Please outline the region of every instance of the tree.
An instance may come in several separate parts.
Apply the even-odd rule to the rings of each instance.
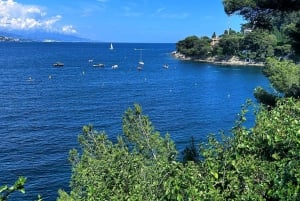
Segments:
[[[17,181],[10,187],[6,186],[8,185],[2,186],[0,188],[0,201],[7,201],[10,195],[11,194],[17,191],[22,192],[20,193],[25,193],[25,189],[24,187],[26,180],[26,178],[24,177],[19,177]]]
[[[177,153],[174,143],[170,140],[170,136],[166,134],[165,139],[161,137],[159,132],[155,131],[154,127],[152,125],[151,121],[149,121],[148,117],[142,114],[142,109],[139,105],[135,104],[133,109],[129,108],[125,113],[123,117],[123,129],[125,140],[130,147],[132,147],[132,152],[140,154],[147,158],[157,160],[159,156],[164,160],[175,160]]]
[[[201,154],[204,159],[201,165],[202,174],[205,178],[205,183],[207,186],[206,196],[211,196],[209,200],[277,200],[284,201],[286,200],[295,201],[300,199],[299,189],[300,181],[299,177],[297,176],[300,172],[299,167],[300,135],[299,131],[300,125],[299,112],[300,102],[293,99],[286,99],[278,101],[275,109],[270,111],[262,107],[257,114],[255,127],[247,129],[243,124],[248,106],[243,107],[242,111],[233,129],[233,133],[232,137],[224,137],[220,143],[214,136],[209,137],[208,143],[201,146]]]
[[[215,32],[214,31],[211,38],[215,39],[217,37]]]
[[[268,92],[259,86],[255,90],[254,95],[258,101],[266,105],[271,107],[275,106],[277,100],[282,97],[293,97],[299,100],[300,96],[300,66],[288,60],[279,61],[279,60],[272,58],[268,58],[266,62],[266,66],[263,68],[263,72],[266,77],[270,80],[272,86],[275,90],[275,92]]]
[[[295,51],[299,56],[300,54],[300,21],[295,25],[294,29],[289,32],[289,35],[292,39],[293,37],[292,45]]]
[[[270,81],[275,89],[286,97],[292,97],[299,98],[300,96],[300,67],[291,61],[285,60],[281,62],[275,59],[273,59],[269,58],[267,61],[266,66],[263,70],[263,72]]]
[[[185,148],[183,152],[183,163],[188,163],[186,162],[191,161],[198,162],[199,160],[199,151],[195,145],[195,142],[193,136],[191,139],[190,145]]]
[[[300,9],[300,1],[298,0],[246,0],[223,0],[224,10],[228,15],[237,14],[242,16],[250,23],[250,28],[255,29],[265,29],[270,31],[276,28],[280,30],[283,26],[281,25],[289,21],[289,24],[293,22],[293,23],[298,24],[300,23],[300,17],[291,17],[292,15],[289,13],[297,13]],[[294,29],[290,35],[292,40],[292,44],[296,52],[300,54],[299,40],[300,38],[300,25],[298,28]]]
[[[208,37],[206,36],[198,38],[199,37],[193,36],[189,36],[191,37],[188,37],[183,40],[179,41],[176,45],[178,51],[183,54],[194,58],[204,58],[208,57],[211,53],[212,51],[211,42],[212,40]]]
[[[25,177],[21,176],[22,177],[19,177],[15,183],[11,186],[10,187],[6,185],[2,186],[0,186],[0,201],[5,201],[9,200],[10,196],[16,192],[20,192],[24,194],[25,192],[25,184],[27,179]],[[39,195],[38,194],[38,199],[35,201],[42,201],[42,197]]]
[[[72,169],[71,192],[68,194],[61,190],[59,192],[60,196],[59,200],[137,200],[166,200],[180,193],[176,190],[170,189],[174,183],[180,183],[175,175],[178,174],[184,174],[181,163],[175,162],[176,154],[176,150],[174,144],[167,135],[163,137],[155,130],[147,116],[143,115],[141,107],[135,104],[134,109],[129,108],[125,113],[123,117],[123,125],[124,135],[118,138],[118,140],[115,144],[110,141],[104,133],[100,133],[94,130],[92,126],[84,126],[83,132],[79,137],[79,142],[83,151],[81,156],[77,150],[71,150],[70,155],[70,160],[72,164]],[[183,181],[187,183],[193,180]],[[181,192],[181,187],[177,190]],[[182,189],[182,191],[187,191],[191,189],[186,190]]]
[[[240,50],[243,38],[243,36],[239,34],[233,34],[231,35],[223,35],[223,36],[219,41],[218,46],[223,49],[221,50],[223,51],[222,54],[228,56],[236,56],[240,54]]]
[[[81,154],[75,150],[71,151],[70,158],[72,166],[71,192],[68,194],[60,189],[58,201],[73,201],[78,200],[83,201],[106,200],[175,200],[179,201],[188,200],[264,200],[295,201],[300,199],[299,187],[300,161],[299,155],[300,149],[300,102],[292,98],[278,100],[276,107],[272,110],[268,110],[262,107],[257,111],[256,122],[253,128],[246,128],[243,124],[246,120],[245,116],[251,105],[251,101],[246,103],[237,119],[230,137],[221,133],[222,138],[219,142],[215,136],[208,136],[208,143],[201,143],[199,152],[195,153],[197,149],[192,141],[191,151],[193,156],[200,154],[197,163],[188,160],[183,163],[173,158],[174,146],[168,137],[162,137],[154,130],[147,116],[143,115],[140,106],[136,105],[134,109],[128,109],[123,118],[125,134],[114,143],[109,140],[105,134],[95,131],[92,126],[84,126],[83,133],[78,137],[83,150]]]
[[[267,32],[260,30],[258,31],[254,31],[247,34],[246,35],[243,41],[242,48],[243,51],[247,52],[249,58],[256,60],[264,61],[267,57],[275,56],[274,55],[274,49],[276,45],[276,39],[274,35],[270,34]]]
[[[195,53],[195,46],[196,42],[200,39],[196,36],[191,36],[187,37],[183,40],[177,42],[176,47],[179,52],[186,55],[187,56],[193,56]]]
[[[288,11],[286,12],[296,11],[300,9],[300,1],[298,0],[223,0],[224,9],[227,14],[234,14],[236,13],[241,14],[247,10],[251,11],[251,9],[257,9],[261,11],[268,10],[270,11],[268,12]]]

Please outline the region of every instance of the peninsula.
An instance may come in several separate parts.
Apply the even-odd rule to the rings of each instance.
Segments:
[[[259,67],[264,66],[266,59],[270,57],[274,57],[280,60],[283,59],[292,59],[294,53],[290,44],[284,40],[278,37],[274,31],[274,33],[260,30],[244,29],[239,32],[230,29],[224,31],[224,33],[218,36],[214,32],[211,37],[205,36],[199,37],[194,35],[181,40],[176,43],[176,50],[171,54],[176,58],[182,60],[189,60],[199,62],[213,63],[218,65],[243,66],[257,66]]]

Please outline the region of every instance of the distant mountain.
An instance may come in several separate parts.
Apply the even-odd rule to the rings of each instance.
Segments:
[[[5,38],[5,37],[8,38],[7,41],[27,41],[46,42],[91,42],[91,40],[83,38],[77,36],[69,35],[64,34],[47,32],[37,31],[33,32],[31,31],[23,32],[25,31],[19,32],[1,32],[0,30],[0,37]]]

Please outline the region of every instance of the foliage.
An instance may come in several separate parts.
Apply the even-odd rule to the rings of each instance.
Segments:
[[[22,193],[25,193],[25,189],[24,187],[26,180],[26,178],[24,177],[19,177],[17,181],[12,186],[8,187],[7,185],[0,187],[0,201],[5,201],[9,198],[10,194],[14,193],[14,192],[18,191]]]
[[[294,29],[289,32],[289,35],[292,39],[293,37],[292,45],[295,51],[299,56],[300,54],[300,21],[296,23]]]
[[[277,32],[277,37],[279,32],[281,36],[278,38],[278,46],[282,45],[282,41],[285,44],[292,43],[294,49],[296,53],[300,54],[300,48],[299,44],[300,34],[300,30],[299,26],[300,22],[299,14],[300,6],[300,1],[290,0],[258,0],[260,1],[252,0],[223,0],[223,3],[225,11],[228,15],[237,14],[243,16],[249,23],[246,27],[253,29],[263,29],[271,31],[274,33]],[[295,29],[290,29],[291,25]],[[286,41],[289,40],[290,42]]]
[[[196,36],[189,36],[183,40],[179,41],[176,45],[179,52],[187,56],[195,58],[205,58],[209,56],[212,50],[212,48],[210,44],[211,43],[211,39],[207,37],[203,37],[199,38]]]
[[[221,59],[225,58],[228,56],[239,56],[240,58],[249,59],[256,61],[264,62],[266,58],[275,56],[281,58],[290,57],[288,58],[298,59],[294,55],[294,53],[300,53],[300,10],[300,2],[291,0],[287,1],[279,0],[275,1],[267,0],[256,1],[252,0],[223,0],[225,12],[230,15],[235,14],[242,15],[248,22],[241,27],[244,34],[239,33],[232,30],[225,30],[224,34],[219,36],[219,40],[217,44],[211,45],[211,39],[205,36],[205,37],[190,36],[182,40],[177,43],[177,50],[181,53],[189,57],[199,59],[205,59],[211,56],[217,56]],[[212,36],[212,40],[216,38],[215,31]],[[246,33],[246,29],[251,31]]]
[[[279,43],[277,36],[268,32],[263,30],[259,30],[253,31],[244,35],[238,32],[231,30],[229,34],[225,34],[220,36],[217,43],[216,41],[213,46],[210,38],[204,37],[199,38],[195,36],[191,36],[184,39],[180,41],[176,44],[178,52],[190,57],[197,59],[204,59],[211,56],[216,56],[219,58],[225,58],[229,56],[238,56],[245,59],[250,59],[254,61],[265,61],[266,57],[279,56],[285,56],[291,53],[291,46],[286,44]]]
[[[111,142],[104,133],[100,133],[94,130],[92,126],[84,126],[83,133],[79,137],[79,141],[83,149],[81,155],[75,150],[70,151],[70,158],[73,169],[71,184],[71,190],[69,194],[60,189],[58,201],[64,201],[83,200],[89,201],[98,200],[240,200],[286,200],[295,201],[300,199],[300,155],[300,102],[291,98],[279,100],[273,110],[268,110],[262,107],[257,112],[255,127],[248,129],[242,125],[246,120],[245,115],[252,104],[249,102],[243,107],[230,136],[223,135],[222,140],[218,141],[215,136],[210,136],[207,143],[201,143],[200,149],[196,149],[192,140],[189,150],[199,158],[196,164],[193,160],[187,160],[183,163],[174,159],[176,151],[174,145],[169,137],[162,137],[154,129],[147,116],[143,115],[140,106],[135,105],[134,109],[128,109],[123,117],[124,136],[118,138],[116,143]]]
[[[164,138],[160,137],[160,133],[156,131],[149,120],[147,116],[142,115],[142,108],[136,104],[133,109],[128,109],[125,113],[123,120],[123,129],[125,140],[130,147],[133,147],[132,150],[134,152],[142,155],[147,158],[158,160],[160,158],[170,160],[175,160],[177,154],[174,143],[171,140],[168,134]]]
[[[223,35],[220,35],[217,45],[211,42],[210,38],[204,37],[191,36],[184,39],[177,43],[177,51],[189,57],[197,59],[205,59],[211,56],[216,56],[222,59],[228,56],[238,56],[243,59],[250,59],[254,61],[264,62],[269,57],[287,58],[296,60],[300,54],[300,1],[288,0],[258,0],[223,0],[223,3],[225,11],[228,15],[237,14],[242,16],[246,19],[247,23],[241,26],[244,34],[238,33],[230,29],[225,31]],[[212,34],[212,39],[217,38],[215,32]]]
[[[243,48],[242,48],[246,53],[248,58],[255,59],[253,60],[263,61],[268,57],[274,56],[274,48],[276,45],[276,41],[277,43],[275,36],[264,31],[260,30],[258,31],[254,31],[245,35],[243,42]]]
[[[0,201],[7,201],[11,194],[19,191],[20,192],[24,194],[25,192],[25,187],[24,187],[26,180],[26,178],[21,176],[22,177],[19,177],[17,181],[12,186],[8,187],[7,185],[3,186],[0,186]],[[42,195],[38,195],[38,199],[35,201],[41,201],[43,200],[41,196]]]
[[[272,108],[273,107],[276,105],[276,102],[279,97],[279,95],[271,93],[267,91],[261,87],[256,87],[254,91],[254,95],[256,99],[258,102],[263,104],[267,106]]]
[[[288,60],[279,61],[278,59],[268,58],[265,66],[263,70],[264,75],[269,79],[272,86],[275,90],[275,92],[268,92],[260,87],[256,87],[254,94],[257,100],[262,103],[269,106],[273,107],[278,99],[284,97],[293,97],[299,100],[300,96],[300,66]]]
[[[65,191],[60,191],[60,196],[59,200],[167,200],[181,192],[187,191],[180,188],[181,182],[189,183],[191,181],[181,181],[175,177],[184,175],[181,163],[175,161],[176,155],[176,150],[174,144],[167,135],[163,138],[153,127],[148,118],[142,114],[141,106],[135,105],[134,109],[128,109],[123,118],[123,125],[124,135],[118,138],[117,142],[113,144],[104,133],[100,133],[94,130],[92,126],[85,126],[83,129],[83,134],[78,137],[83,150],[81,156],[76,150],[72,150],[70,154],[70,161],[72,162],[73,170],[71,185],[72,190],[69,196]],[[179,186],[173,190],[173,185]]]
[[[183,163],[185,164],[189,161],[198,162],[199,160],[199,151],[195,145],[195,141],[193,137],[191,139],[190,145],[185,148],[183,152]]]
[[[300,103],[292,99],[286,99],[278,102],[276,107],[270,111],[262,108],[257,115],[256,124],[252,129],[247,129],[241,125],[245,121],[244,114],[247,108],[244,108],[233,130],[234,137],[224,138],[222,143],[218,142],[214,136],[209,138],[209,143],[202,147],[202,155],[205,159],[203,163],[204,170],[207,177],[205,180],[208,185],[211,184],[212,188],[207,191],[207,194],[211,194],[222,200],[299,200],[300,182],[299,176],[300,172],[299,168],[300,134]],[[211,197],[211,200],[217,200],[216,197]]]
[[[211,38],[216,38],[217,36],[215,32],[214,31]]]
[[[286,60],[282,61],[277,61],[279,60],[269,58],[266,63],[266,67],[263,70],[263,72],[270,81],[273,87],[279,92],[283,94],[287,97],[292,97],[299,98],[300,96],[300,66],[295,64],[291,61]]]
[[[224,9],[226,13],[230,15],[235,14],[241,15],[254,26],[260,28],[270,29],[273,26],[270,22],[274,14],[288,12],[296,11],[300,9],[300,2],[293,0],[275,0],[277,1],[271,0],[223,0]]]
[[[218,44],[217,44],[222,50],[222,55],[230,56],[239,55],[241,51],[241,47],[243,36],[239,34],[231,34],[227,35],[225,34],[220,40]],[[220,54],[219,56],[221,56]]]

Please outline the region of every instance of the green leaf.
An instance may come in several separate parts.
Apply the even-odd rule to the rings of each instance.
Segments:
[[[212,172],[209,172],[215,177],[213,178],[218,179],[219,176],[217,172],[210,171]]]
[[[5,185],[1,187],[0,188],[0,193],[8,189],[8,187],[9,186]]]
[[[280,155],[279,157],[278,153],[274,153],[273,155],[272,153],[272,158],[274,158],[276,160],[280,160]]]

